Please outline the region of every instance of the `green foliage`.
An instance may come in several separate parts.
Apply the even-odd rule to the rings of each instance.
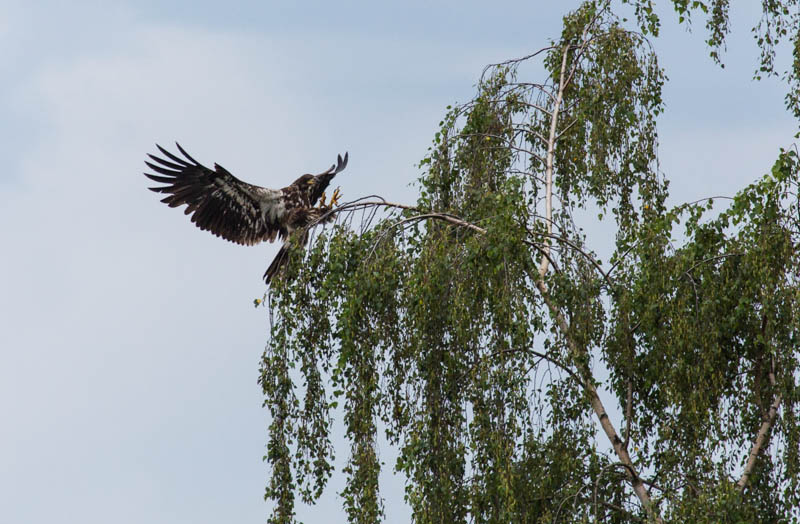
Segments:
[[[793,216],[798,178],[797,153],[783,151],[771,173],[738,194],[729,208],[714,219],[702,220],[712,209],[712,201],[681,206],[668,212],[662,221],[644,224],[635,246],[620,265],[616,275],[621,285],[615,315],[634,324],[632,331],[617,329],[604,357],[609,364],[618,398],[624,398],[628,381],[633,380],[634,401],[640,414],[631,438],[655,458],[653,466],[665,493],[672,497],[670,511],[675,520],[698,522],[739,522],[728,515],[742,513],[742,521],[783,522],[784,516],[795,515],[798,504],[798,456],[800,429],[797,417],[799,299],[796,267],[800,267],[797,216]],[[729,480],[741,472],[742,460],[777,394],[781,394],[783,415],[774,430],[775,451],[759,463],[757,478],[742,498]],[[682,219],[686,221],[684,246],[673,248],[671,233]],[[770,373],[783,378],[771,385]],[[623,351],[633,338],[633,351]]]
[[[786,106],[796,117],[800,119],[800,0],[765,0],[761,2],[762,17],[752,28],[753,35],[760,52],[759,64],[754,76],[757,80],[765,76],[781,76],[788,86],[788,91],[785,98]],[[707,42],[712,59],[723,67],[721,52],[724,50],[727,36],[730,30],[729,18],[730,0],[671,0],[680,23],[691,24],[692,14],[700,11],[706,18]],[[657,35],[660,25],[660,21],[655,11],[654,0],[622,0],[622,4],[632,4],[642,30]],[[791,56],[788,67],[783,70],[775,68],[777,51],[782,45],[788,46]]]
[[[317,233],[305,254],[296,249],[285,274],[274,280],[270,293],[271,337],[263,357],[260,381],[271,416],[267,460],[273,472],[265,495],[276,503],[270,522],[293,523],[295,497],[313,504],[332,474],[333,453],[330,438],[334,414],[341,413],[349,449],[342,500],[349,522],[378,523],[384,515],[378,480],[382,465],[377,446],[380,430],[400,452],[395,470],[406,477],[406,499],[417,523],[468,523],[643,522],[660,517],[677,522],[785,522],[800,517],[798,344],[800,211],[797,200],[798,158],[795,151],[782,151],[771,173],[740,192],[720,214],[709,200],[666,209],[667,182],[657,175],[655,117],[662,111],[661,90],[665,78],[645,37],[629,30],[604,6],[589,2],[565,18],[562,35],[540,54],[487,69],[474,100],[449,110],[422,165],[417,206],[399,207],[376,218],[375,211],[393,206],[379,201],[340,208],[336,225]],[[592,252],[576,222],[598,212],[617,227],[615,252],[605,262]],[[776,398],[780,408],[743,491],[736,481]],[[520,80],[531,60],[540,59],[548,74],[544,83]],[[597,421],[610,418],[616,432],[610,442],[597,435]],[[616,410],[600,415],[597,388],[616,403]],[[656,33],[657,21],[642,1],[640,15]],[[551,178],[555,204],[550,212],[546,195]],[[701,3],[679,3],[687,11]]]
[[[599,19],[586,37],[591,40],[584,45],[579,44],[586,26],[594,17],[602,15],[592,4],[587,4],[572,16],[566,18],[561,42],[578,46],[576,52],[569,55],[566,64],[567,71],[575,70],[564,93],[563,135],[555,152],[555,161],[560,175],[556,179],[560,199],[567,207],[582,206],[590,199],[605,212],[609,207],[617,217],[620,228],[626,231],[638,218],[632,199],[636,196],[649,205],[659,205],[665,194],[662,182],[655,176],[652,168],[657,146],[655,119],[663,110],[661,91],[664,75],[647,40],[638,34],[625,30],[615,18]],[[549,53],[544,63],[557,81],[561,71],[561,53]],[[551,121],[545,113],[536,122],[538,131],[544,135]],[[535,163],[531,167],[532,172],[541,167]]]

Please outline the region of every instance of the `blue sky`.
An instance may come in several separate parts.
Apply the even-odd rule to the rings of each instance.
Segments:
[[[559,19],[573,2],[404,2],[393,7],[374,2],[323,2],[286,5],[270,2],[36,2],[0,1],[0,149],[5,167],[0,176],[0,393],[0,521],[11,523],[173,523],[264,522],[271,507],[261,499],[269,470],[263,463],[268,419],[256,379],[269,324],[264,309],[253,309],[251,300],[263,294],[262,273],[277,248],[271,245],[242,248],[195,229],[183,215],[160,204],[142,175],[144,154],[178,139],[201,163],[218,162],[245,180],[270,187],[282,187],[302,173],[326,169],[340,152],[350,151],[350,166],[339,178],[345,200],[377,192],[394,201],[412,202],[417,168],[448,104],[469,99],[484,64],[536,51],[559,32]],[[667,113],[661,120],[661,162],[676,202],[717,194],[730,194],[769,169],[780,146],[791,145],[796,126],[783,109],[783,85],[750,80],[757,55],[749,31],[756,13],[735,19],[724,71],[708,60],[701,30],[690,36],[667,16],[663,37],[654,42],[670,80],[665,89]],[[297,508],[305,522],[344,522],[336,479],[318,506]],[[388,474],[382,479],[388,522],[407,522],[400,479]],[[339,446],[339,464],[346,459],[346,446]]]

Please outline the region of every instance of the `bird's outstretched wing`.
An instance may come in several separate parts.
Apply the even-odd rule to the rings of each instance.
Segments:
[[[342,171],[347,167],[348,159],[348,153],[346,152],[344,156],[338,155],[337,158],[337,164],[332,166],[327,170],[314,176],[314,183],[311,188],[309,195],[310,205],[315,205],[326,189],[335,175]]]
[[[181,158],[158,145],[158,149],[166,158],[148,155],[154,162],[145,162],[156,174],[144,173],[149,179],[166,185],[148,188],[154,192],[168,194],[161,201],[174,208],[186,204],[185,214],[191,214],[191,220],[201,229],[238,244],[251,245],[264,241],[272,241],[279,235],[284,238],[287,233],[284,221],[286,210],[284,191],[264,188],[241,181],[217,163],[212,170],[202,165],[191,157],[177,142],[176,147],[185,158]]]

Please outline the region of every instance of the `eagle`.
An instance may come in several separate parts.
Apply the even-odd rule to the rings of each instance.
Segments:
[[[334,192],[330,201],[326,204],[325,191],[333,178],[347,166],[348,154],[338,156],[336,164],[316,175],[304,174],[283,189],[271,189],[243,182],[215,162],[213,171],[193,159],[176,141],[176,146],[184,159],[156,144],[164,158],[151,154],[145,164],[157,174],[143,173],[149,179],[164,185],[147,188],[152,191],[168,195],[160,201],[171,207],[186,205],[185,212],[196,226],[226,240],[243,245],[253,245],[265,241],[272,242],[277,238],[285,241],[263,276],[268,285],[288,260],[291,234],[302,229],[301,243],[305,245],[308,239],[307,227],[321,221],[328,221],[333,217],[329,212],[338,204],[339,188]]]

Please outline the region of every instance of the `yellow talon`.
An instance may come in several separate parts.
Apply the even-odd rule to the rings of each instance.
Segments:
[[[338,206],[338,202],[340,195],[341,197],[340,188],[337,187],[332,196],[330,205],[331,207],[336,206]]]
[[[327,193],[323,192],[320,198],[319,208],[325,207],[326,198],[326,194]]]

